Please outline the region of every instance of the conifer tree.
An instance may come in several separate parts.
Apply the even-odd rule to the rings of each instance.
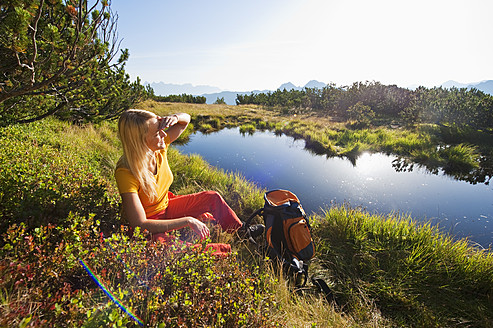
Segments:
[[[130,55],[127,49],[119,51],[119,42],[117,36],[117,15],[113,13],[107,0],[3,0],[0,6],[0,124],[4,125],[15,122],[28,122],[41,119],[50,115],[54,115],[82,120],[92,119],[96,117],[108,118],[116,115],[130,106],[147,92],[138,79],[132,83],[124,70],[125,63]]]

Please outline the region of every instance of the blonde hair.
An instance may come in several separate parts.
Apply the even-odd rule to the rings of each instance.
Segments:
[[[135,109],[130,109],[121,114],[118,124],[119,137],[122,143],[123,149],[123,155],[118,162],[117,167],[124,167],[128,168],[138,181],[143,191],[149,198],[152,202],[157,197],[156,182],[153,174],[149,169],[149,165],[153,152],[147,145],[146,140],[150,120],[158,116],[150,111]]]

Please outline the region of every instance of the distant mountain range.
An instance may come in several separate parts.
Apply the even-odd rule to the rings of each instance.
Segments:
[[[150,84],[153,89],[155,94],[162,96],[186,94],[197,95],[203,95],[201,94],[220,92],[221,90],[220,88],[207,85],[201,85],[195,86],[189,83],[185,84],[175,84],[160,82],[153,82],[151,83],[145,82],[144,85]]]
[[[149,84],[153,89],[155,94],[163,96],[184,94],[189,94],[197,96],[202,96],[206,97],[206,104],[212,104],[219,98],[223,98],[228,105],[235,105],[236,95],[241,94],[242,95],[256,93],[266,93],[274,90],[255,90],[247,92],[229,91],[223,91],[216,87],[205,85],[194,86],[191,84],[172,84],[161,82],[151,82],[153,83],[144,82],[145,85]],[[290,82],[282,84],[278,89],[282,90],[284,89],[289,90],[293,89],[298,90],[302,90],[306,87],[311,88],[323,88],[327,84],[314,80],[310,80],[304,87],[296,86]]]
[[[226,104],[231,105],[236,105],[236,96],[239,94],[243,95],[247,94],[258,93],[265,93],[275,91],[273,90],[254,90],[249,92],[240,92],[224,91],[217,93],[203,94],[206,98],[206,103],[210,104],[215,102],[219,98],[224,98]],[[282,84],[277,90],[284,90],[282,89],[291,90],[293,89],[298,90],[302,90],[305,88],[322,88],[326,86],[326,83],[320,82],[315,80],[311,80],[306,84],[302,87],[300,86],[296,86],[290,82]]]
[[[487,80],[475,83],[473,83],[465,84],[450,80],[442,84],[441,86],[445,88],[450,88],[454,87],[459,88],[465,88],[470,89],[475,88],[487,94],[493,95],[493,80]]]
[[[303,86],[304,87],[296,86],[290,82],[282,84],[278,89],[281,90],[285,89],[288,90],[293,90],[291,89],[298,90],[302,90],[305,88],[318,88],[320,89],[326,86],[327,84],[316,80],[312,80]]]
[[[172,84],[161,82],[151,82],[153,83],[144,82],[145,85],[149,84],[153,89],[156,95],[166,96],[168,95],[189,94],[197,96],[202,96],[206,97],[206,104],[212,104],[219,98],[224,98],[225,102],[230,105],[235,105],[235,101],[238,94],[243,95],[255,93],[265,93],[275,91],[273,90],[255,90],[247,92],[227,91],[223,91],[219,88],[206,85],[201,85],[195,86],[191,84]],[[488,80],[480,82],[465,84],[450,80],[440,85],[445,88],[450,88],[454,87],[461,88],[475,88],[488,94],[493,95],[493,80]],[[303,86],[297,86],[290,82],[282,84],[278,89],[281,90],[285,89],[288,90],[302,90],[305,88],[323,88],[327,84],[316,80],[312,80]]]

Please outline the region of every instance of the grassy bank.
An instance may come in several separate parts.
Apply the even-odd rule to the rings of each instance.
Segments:
[[[327,274],[341,302],[357,313],[359,317],[373,318],[376,310],[391,327],[454,327],[458,326],[479,327],[490,327],[493,322],[493,308],[491,301],[493,282],[493,254],[475,250],[465,241],[454,241],[429,225],[416,225],[411,218],[392,216],[372,216],[358,210],[343,207],[330,209],[316,227],[319,249],[318,260],[323,272]]]
[[[51,326],[93,327],[104,326],[137,326],[136,322],[114,304],[91,279],[78,260],[84,260],[121,302],[150,327],[276,327],[491,327],[493,315],[493,260],[490,253],[473,248],[465,241],[454,242],[428,225],[416,226],[409,217],[376,216],[348,207],[336,207],[312,217],[317,251],[309,272],[325,279],[333,290],[337,303],[329,303],[312,285],[296,293],[289,289],[283,277],[274,273],[269,263],[257,256],[255,247],[238,242],[236,238],[213,229],[212,242],[231,242],[236,255],[226,258],[216,258],[179,244],[173,249],[150,243],[142,231],[130,236],[119,216],[119,199],[111,173],[120,153],[114,122],[93,126],[77,127],[50,119],[28,125],[7,127],[0,130],[0,200],[3,206],[0,210],[2,224],[0,294],[1,305],[0,326],[38,327]],[[210,166],[197,156],[185,156],[171,148],[169,158],[176,178],[171,190],[179,194],[211,189],[219,191],[243,219],[261,205],[263,192],[239,175],[225,173]],[[279,130],[288,127],[306,132],[313,120],[278,116],[261,109],[241,107],[241,114],[229,106],[165,105],[152,103],[149,108],[161,113],[183,111],[193,114],[195,127],[208,123],[212,129],[228,125],[252,124],[257,128],[267,127]],[[337,123],[317,122],[337,130]]]

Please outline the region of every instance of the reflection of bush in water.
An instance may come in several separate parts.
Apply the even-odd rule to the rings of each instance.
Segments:
[[[458,144],[458,146],[450,147],[443,151],[450,157],[443,165],[443,161],[438,160],[436,154],[428,157],[423,156],[412,159],[405,157],[398,157],[392,161],[392,167],[398,172],[412,172],[415,167],[426,169],[429,172],[436,175],[441,172],[458,180],[468,182],[473,184],[482,183],[488,185],[493,173],[493,151],[487,156],[481,156],[476,153],[470,153],[476,148],[469,146],[464,147]]]

